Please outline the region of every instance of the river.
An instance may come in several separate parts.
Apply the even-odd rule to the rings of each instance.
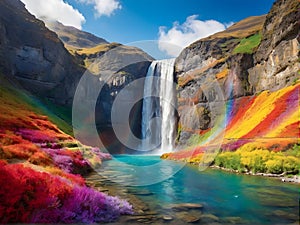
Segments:
[[[156,211],[159,215],[156,224],[164,223],[173,224],[184,224],[188,221],[194,224],[278,224],[298,224],[299,218],[299,185],[295,184],[283,183],[279,180],[265,177],[235,174],[215,169],[207,169],[204,171],[199,171],[197,166],[180,163],[166,160],[162,160],[157,156],[141,156],[119,155],[114,157],[113,160],[105,161],[98,173],[134,193],[144,202],[148,204],[150,208]],[[183,205],[186,203],[194,203],[196,207],[192,208]]]

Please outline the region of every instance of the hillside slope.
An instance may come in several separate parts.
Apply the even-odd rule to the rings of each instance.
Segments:
[[[89,48],[94,47],[101,44],[108,44],[108,42],[104,39],[87,32],[79,30],[71,26],[66,26],[61,23],[57,21],[47,21],[47,19],[44,19],[45,22],[47,27],[51,30],[55,32],[58,36],[65,44],[66,45],[71,46],[75,48]]]
[[[82,92],[82,98],[88,105],[94,95],[102,84],[100,80],[106,80],[105,87],[101,93],[99,104],[97,106],[97,116],[96,120],[101,130],[111,129],[111,124],[110,119],[112,103],[115,97],[115,93],[120,91],[123,87],[133,80],[145,76],[149,65],[153,58],[138,48],[112,43],[108,43],[102,39],[76,29],[58,24],[59,30],[58,35],[52,31],[48,29],[42,21],[37,19],[27,11],[23,3],[18,0],[2,0],[0,4],[0,72],[17,80],[23,87],[49,106],[54,111],[64,118],[66,122],[71,122],[71,108],[78,85],[82,77],[91,79],[89,86],[85,85],[79,88]],[[67,33],[70,37],[67,41],[66,37],[61,39],[67,42],[64,44],[59,38]],[[95,109],[92,108],[89,113],[94,114]],[[136,110],[141,110],[139,105]],[[112,143],[117,139],[114,137]],[[130,101],[130,95],[127,100]],[[106,79],[108,75],[110,79]]]
[[[44,114],[43,106],[39,105],[37,101],[19,87],[14,87],[16,82],[9,81],[1,74],[0,83],[0,158],[0,223],[82,223],[109,222],[115,220],[122,214],[132,213],[132,208],[127,202],[116,197],[112,197],[88,187],[80,174],[84,174],[91,170],[91,166],[96,167],[100,165],[102,159],[109,159],[110,155],[103,153],[98,149],[83,145],[72,137],[61,131],[52,121],[61,122],[56,116],[50,113]],[[88,201],[89,209],[84,208]]]
[[[59,104],[70,105],[74,94],[77,83],[84,71],[83,67],[79,65],[75,58],[70,55],[55,33],[46,28],[43,22],[37,19],[26,10],[24,4],[17,0],[2,0],[0,4],[0,67],[3,74],[14,77],[29,91],[41,97],[49,99]]]

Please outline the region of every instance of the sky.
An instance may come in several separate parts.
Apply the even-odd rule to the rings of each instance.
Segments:
[[[275,0],[42,0],[22,0],[25,4],[26,8],[33,14],[38,17],[47,17],[53,20],[57,20],[66,25],[70,25],[83,30],[94,34],[105,39],[110,42],[118,42],[124,44],[138,46],[148,50],[159,49],[167,55],[173,57],[177,56],[182,49],[197,40],[223,30],[234,23],[250,16],[267,14]],[[147,47],[143,47],[143,41]]]

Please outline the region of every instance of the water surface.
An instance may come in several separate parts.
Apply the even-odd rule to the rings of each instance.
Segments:
[[[104,162],[100,172],[104,176],[108,177],[126,187],[134,193],[140,193],[139,197],[146,202],[157,211],[163,215],[168,215],[179,212],[171,212],[167,209],[170,204],[191,203],[203,204],[203,210],[198,213],[205,214],[212,214],[219,218],[219,223],[223,225],[222,221],[229,221],[230,218],[236,218],[230,223],[243,224],[297,224],[299,220],[299,185],[293,184],[283,183],[279,180],[270,178],[235,174],[213,169],[208,169],[204,172],[198,170],[197,166],[185,165],[175,162],[166,160],[162,160],[157,156],[137,156],[122,155],[114,156],[113,160]],[[136,186],[143,183],[152,184],[144,186]],[[158,180],[162,182],[152,182]]]

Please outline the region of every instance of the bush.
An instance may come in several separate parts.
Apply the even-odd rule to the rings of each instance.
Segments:
[[[280,159],[277,157],[274,159],[269,160],[266,162],[267,172],[274,174],[279,174],[283,172],[283,163],[282,159]]]
[[[9,165],[4,161],[0,159],[0,223],[89,223],[110,222],[114,220],[122,214],[132,214],[132,207],[126,200],[121,200],[117,197],[112,197],[85,186],[81,186],[59,177],[43,172],[38,172],[32,169],[19,164],[13,164]]]
[[[283,163],[283,170],[286,172],[292,173],[296,174],[299,173],[300,165],[300,159],[296,157],[292,156],[288,156],[284,158]]]
[[[239,154],[234,152],[224,152],[226,153],[222,153],[217,156],[214,163],[218,166],[223,167],[230,169],[237,170],[242,170],[241,165],[241,159]]]
[[[242,171],[251,171],[255,173],[262,172],[262,173],[266,172],[270,173],[279,174],[285,172],[295,174],[299,173],[300,169],[300,146],[296,144],[290,149],[286,151],[282,152],[278,152],[270,151],[266,149],[258,149],[256,145],[252,143],[247,143],[239,148],[236,152],[224,152],[219,154],[215,159],[214,164],[221,167]]]

